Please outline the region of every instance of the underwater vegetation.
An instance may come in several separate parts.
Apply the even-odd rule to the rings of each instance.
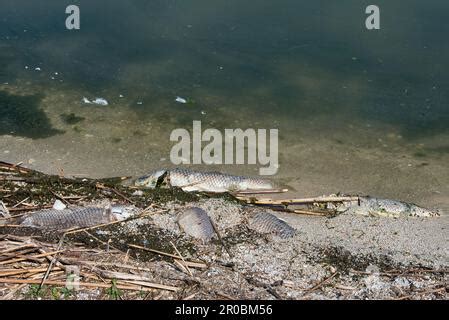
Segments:
[[[31,138],[35,139],[42,138],[46,138],[54,135],[63,133],[63,131],[53,128],[46,114],[41,110],[40,106],[43,96],[39,94],[33,95],[16,95],[8,93],[4,91],[0,91],[0,135],[7,134]]]

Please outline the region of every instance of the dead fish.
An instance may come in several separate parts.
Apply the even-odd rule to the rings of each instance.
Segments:
[[[396,200],[386,199],[382,199],[371,197],[359,197],[359,201],[347,202],[338,205],[331,204],[336,207],[337,211],[353,214],[381,216],[388,217],[398,217],[402,216],[421,217],[435,217],[440,215],[438,212],[423,208],[417,205]]]
[[[266,212],[260,212],[255,214],[252,218],[249,219],[249,228],[260,233],[271,233],[276,235],[282,238],[289,238],[295,235],[296,230],[289,225],[284,221],[280,219],[274,215]]]
[[[125,219],[135,213],[136,209],[131,207],[121,206],[113,206],[109,208],[87,207],[77,207],[60,210],[50,209],[46,209],[34,212],[22,218],[20,225],[28,227],[39,228],[51,230],[62,230],[72,228],[78,228],[89,227],[97,225]]]
[[[169,186],[174,187],[179,187],[188,192],[193,191],[200,191],[217,193],[226,192],[250,190],[268,190],[274,188],[273,184],[267,180],[253,177],[237,176],[216,172],[206,172],[196,171],[185,169],[178,168],[174,169],[165,169],[157,170],[135,180],[135,186],[150,188],[155,188],[160,185],[165,183]]]
[[[195,207],[192,207],[182,212],[178,217],[177,221],[181,229],[187,234],[195,238],[202,239],[205,243],[211,240],[215,233],[211,220],[207,213],[203,209]]]

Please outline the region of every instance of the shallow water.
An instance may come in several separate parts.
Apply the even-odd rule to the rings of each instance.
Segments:
[[[204,128],[278,128],[280,136],[280,169],[274,179],[289,186],[295,195],[308,196],[341,192],[364,194],[401,199],[449,211],[449,125],[448,89],[449,46],[446,40],[449,29],[446,18],[449,7],[447,1],[396,1],[376,1],[381,10],[381,31],[367,31],[364,26],[366,1],[272,1],[254,0],[247,4],[235,0],[157,1],[50,1],[40,2],[0,0],[2,11],[0,22],[0,160],[23,163],[46,172],[93,176],[136,175],[160,167],[169,166],[170,132],[178,127],[191,128],[193,120],[201,120]],[[79,4],[81,11],[81,28],[78,32],[65,30],[65,7],[70,4]],[[258,166],[226,165],[205,168],[241,174],[257,174]],[[108,107],[84,104],[82,98],[105,97],[109,103]],[[176,96],[187,98],[191,104],[175,103]]]

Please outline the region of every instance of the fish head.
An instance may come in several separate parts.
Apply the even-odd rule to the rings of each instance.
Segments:
[[[432,210],[424,208],[414,205],[412,205],[410,209],[410,214],[411,216],[422,217],[436,217],[440,216],[440,211],[438,210]]]
[[[110,207],[110,211],[115,218],[120,221],[123,220],[127,219],[137,214],[139,210],[136,207],[123,205],[113,205]]]
[[[167,172],[167,170],[157,170],[138,178],[135,180],[134,185],[138,187],[142,187],[151,189],[155,189],[156,188],[158,184],[165,176]]]

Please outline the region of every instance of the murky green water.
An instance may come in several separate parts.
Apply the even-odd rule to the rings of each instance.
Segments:
[[[376,1],[381,10],[381,30],[368,31],[365,27],[367,1],[332,1],[256,0],[246,3],[234,0],[150,1],[50,1],[0,0],[0,157],[7,161],[23,161],[36,168],[48,171],[101,176],[121,174],[137,174],[169,164],[170,131],[179,127],[191,128],[193,120],[201,120],[204,128],[278,128],[280,132],[280,170],[275,178],[289,185],[300,195],[340,192],[367,193],[418,202],[428,205],[449,208],[449,106],[449,82],[448,1]],[[81,28],[78,32],[65,30],[65,7],[76,3],[81,8]],[[238,173],[255,174],[254,166],[223,166],[215,169]],[[96,106],[82,103],[83,97],[108,99],[109,106]],[[190,100],[189,104],[175,103],[176,95]]]

